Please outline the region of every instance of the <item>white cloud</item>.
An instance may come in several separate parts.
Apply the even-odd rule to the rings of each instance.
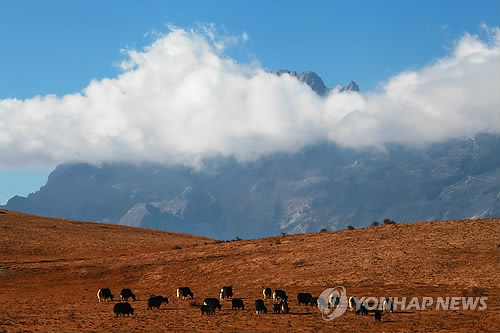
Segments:
[[[246,33],[238,37],[218,37],[210,25],[203,33],[174,28],[141,51],[126,49],[127,60],[121,63],[123,73],[116,78],[92,81],[82,92],[58,97],[51,95],[23,100],[10,99],[0,100],[0,167],[40,165],[52,165],[68,160],[82,160],[90,162],[115,161],[153,161],[171,164],[177,163],[199,167],[205,158],[217,156],[233,156],[240,160],[250,160],[274,152],[294,152],[304,146],[326,140],[350,147],[382,146],[388,143],[421,145],[485,131],[500,133],[500,32],[498,28],[488,29],[489,40],[485,41],[474,35],[466,34],[458,41],[449,56],[419,70],[401,73],[387,81],[379,92],[363,93],[333,93],[326,98],[320,98],[304,84],[287,75],[279,77],[265,71],[257,64],[240,65],[224,54],[224,48],[249,38]]]

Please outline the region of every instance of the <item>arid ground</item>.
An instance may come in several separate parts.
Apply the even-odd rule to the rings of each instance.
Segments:
[[[377,226],[363,229],[272,237],[263,239],[222,242],[202,237],[130,227],[38,217],[0,209],[0,332],[159,332],[168,331],[191,332],[481,332],[500,332],[500,219],[427,222]],[[420,311],[414,309],[384,314],[381,322],[375,322],[373,314],[362,316],[349,312],[331,321],[324,321],[319,310],[308,306],[298,306],[295,298],[298,292],[309,292],[317,297],[326,287],[345,286],[348,295],[384,297],[460,297],[471,294],[488,298],[486,310],[436,310],[435,305]],[[290,297],[291,314],[254,314],[254,300],[262,297],[263,286],[285,290]],[[130,302],[136,311],[133,316],[115,318],[112,310],[115,302],[99,303],[96,296],[97,289],[109,287],[117,299],[121,288],[131,288],[139,299]],[[205,297],[217,297],[221,286],[233,286],[234,297],[244,298],[245,311],[232,311],[230,301],[225,301],[215,316],[201,316],[199,307]],[[171,302],[156,310],[147,310],[147,298],[151,295],[167,296]],[[194,300],[177,300],[174,290],[181,286],[189,286],[194,292]],[[273,301],[267,300],[268,310]]]

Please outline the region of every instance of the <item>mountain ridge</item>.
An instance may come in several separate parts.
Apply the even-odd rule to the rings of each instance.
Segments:
[[[402,222],[500,216],[498,205],[500,172],[500,154],[489,154],[500,151],[499,136],[483,134],[473,139],[460,140],[433,146],[425,151],[413,150],[399,146],[389,147],[387,152],[357,152],[330,144],[322,144],[306,148],[295,154],[277,154],[244,165],[230,159],[219,163],[219,168],[210,172],[196,171],[181,167],[167,167],[157,164],[129,165],[116,163],[97,166],[81,163],[59,165],[50,176],[48,183],[38,191],[24,198],[17,196],[9,200],[4,208],[38,215],[121,224],[197,234],[217,238],[231,239],[237,236],[247,238],[270,236],[283,232],[292,233],[317,231],[322,228],[337,230],[352,225],[359,227],[388,218]]]
[[[300,81],[305,83],[315,92],[320,96],[324,97],[328,95],[335,88],[327,88],[323,81],[315,72],[311,71],[306,71],[299,73],[295,71],[285,70],[287,69],[281,69],[273,73],[279,76],[285,75],[289,75],[296,78]],[[346,86],[338,88],[338,92],[360,92],[359,86],[353,81],[350,81]]]
[[[252,162],[241,163],[232,158],[213,158],[206,169],[196,170],[180,166],[167,166],[151,163],[136,165],[121,163],[105,163],[98,165],[77,162],[59,164],[49,176],[46,185],[26,197],[13,196],[3,208],[37,215],[145,227],[229,239],[236,237],[254,238],[286,233],[314,232],[324,228],[331,230],[343,229],[350,225],[360,227],[388,218],[401,222],[500,217],[500,135],[483,133],[467,138],[457,138],[418,149],[396,144],[387,145],[385,151],[348,149],[329,142],[305,147],[294,154],[274,153]],[[290,75],[309,85],[319,96],[330,92],[316,73],[310,71],[299,73],[281,69],[275,75]],[[338,92],[359,92],[359,87],[352,81]]]

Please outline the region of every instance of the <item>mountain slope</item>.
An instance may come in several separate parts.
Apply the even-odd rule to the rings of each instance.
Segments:
[[[204,235],[216,238],[230,239],[237,236],[247,238],[275,235],[281,232],[313,232],[325,227],[329,229],[344,229],[347,225],[366,226],[373,221],[388,218],[401,222],[420,220],[456,219],[500,216],[499,198],[500,168],[500,141],[497,135],[480,135],[476,137],[432,146],[425,150],[410,149],[399,146],[389,146],[386,152],[354,151],[326,144],[309,147],[295,154],[276,154],[252,163],[241,164],[231,160],[218,160],[218,168],[199,172],[184,168],[171,168],[153,164],[136,165],[106,164],[95,166],[82,163],[59,165],[50,176],[46,185],[26,198],[16,197],[9,200],[5,208],[37,215],[114,223]]]
[[[387,225],[357,230],[345,230],[221,243],[199,237],[135,228],[42,218],[0,210],[0,296],[0,331],[85,332],[139,332],[178,331],[201,332],[332,332],[332,325],[336,330],[348,332],[477,332],[496,331],[498,327],[499,299],[500,219],[448,221]],[[316,308],[297,305],[295,296],[300,292],[309,292],[317,297],[325,288],[344,285],[348,296],[399,297],[462,297],[463,290],[479,289],[484,297],[488,297],[486,311],[443,311],[431,306],[422,311],[410,310],[384,314],[382,322],[375,323],[372,315],[358,316],[350,312],[329,322],[324,321]],[[262,298],[262,286],[285,289],[290,298],[291,313],[287,315],[276,314],[256,315],[253,306],[255,299]],[[130,302],[135,309],[134,316],[116,319],[112,311],[115,302],[97,303],[96,289],[108,286],[117,298],[121,288],[132,288],[138,301]],[[225,302],[215,316],[201,316],[199,307],[205,297],[217,297],[221,286],[231,285],[236,297],[243,298],[245,311],[231,311],[231,302]],[[151,294],[169,297],[169,304],[163,304],[159,310],[147,310],[147,299]],[[188,285],[194,292],[194,300],[178,300],[175,296],[175,288]],[[22,234],[25,240],[11,245]],[[269,310],[273,301],[266,300]]]
[[[133,228],[117,225],[58,219],[28,215],[16,212],[0,210],[0,225],[2,231],[0,235],[0,255],[3,263],[45,258],[50,259],[66,260],[83,257],[103,257],[130,254],[132,248],[140,249],[141,253],[153,253],[169,250],[176,247],[186,247],[195,246],[216,241],[209,238],[185,234],[140,228]]]
[[[296,78],[300,81],[308,85],[315,92],[320,96],[326,96],[334,89],[326,87],[323,81],[315,72],[311,71],[306,71],[299,73],[292,71],[283,69],[275,72],[276,75],[281,76],[286,74]],[[354,81],[350,81],[347,86],[339,88],[339,92],[359,92],[360,90],[358,85]]]
[[[155,164],[130,165],[115,163],[96,166],[84,163],[68,163],[59,165],[50,175],[46,185],[26,198],[17,196],[9,200],[5,208],[31,214],[79,220],[86,220],[198,234],[221,239],[230,239],[235,237],[252,238],[275,235],[283,232],[290,233],[318,231],[322,228],[342,229],[350,225],[358,227],[388,218],[402,222],[408,221],[500,217],[500,136],[491,134],[479,134],[474,137],[456,139],[419,149],[395,145],[388,145],[385,151],[349,149],[326,143],[306,147],[294,154],[276,153],[248,163],[238,163],[230,158],[217,158],[205,163],[213,166],[201,171],[180,167],[167,167]],[[308,71],[301,73],[281,69],[275,75],[290,75],[310,86],[318,95],[325,96],[331,91],[316,73]],[[346,87],[340,88],[338,92],[359,92],[359,88],[352,80]]]

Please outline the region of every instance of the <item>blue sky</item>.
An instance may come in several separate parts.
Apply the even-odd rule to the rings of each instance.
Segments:
[[[140,50],[156,38],[154,32],[166,33],[168,24],[187,29],[212,22],[220,35],[249,35],[247,40],[227,49],[225,55],[242,64],[258,61],[263,69],[272,71],[284,68],[297,71],[312,70],[318,73],[329,88],[355,80],[363,91],[376,91],[391,77],[406,70],[417,70],[448,54],[458,39],[466,33],[483,36],[487,33],[480,28],[481,23],[493,28],[500,25],[500,1],[478,1],[388,1],[141,1],[24,1],[0,1],[0,99],[28,99],[38,95],[55,94],[59,96],[80,92],[91,80],[116,77],[122,70],[117,66],[125,57],[119,51],[126,47]],[[0,205],[15,194],[25,195],[44,184],[52,166],[33,164],[0,168]]]

